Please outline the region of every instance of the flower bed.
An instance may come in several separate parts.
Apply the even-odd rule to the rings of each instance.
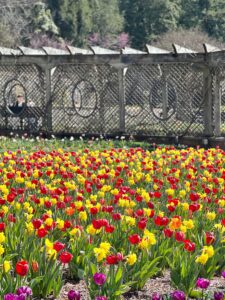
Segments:
[[[225,275],[225,153],[220,149],[195,149],[191,148],[179,150],[172,147],[160,147],[150,151],[139,148],[116,148],[110,145],[103,147],[99,144],[87,146],[52,147],[50,143],[38,149],[31,145],[3,152],[0,157],[0,281],[0,294],[3,300],[31,298],[31,291],[19,294],[18,288],[31,288],[33,298],[57,298],[65,280],[85,280],[91,299],[101,300],[105,299],[112,300],[120,299],[123,294],[129,291],[142,289],[149,279],[160,275],[165,270],[169,269],[174,292],[164,299],[184,299],[188,296],[199,298],[203,297],[199,290],[207,290],[209,282],[215,275]],[[205,293],[205,299],[223,299],[222,292],[213,295]],[[69,299],[80,299],[79,291],[70,291]]]

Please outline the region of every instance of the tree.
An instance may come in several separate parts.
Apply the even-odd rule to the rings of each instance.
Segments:
[[[2,46],[15,47],[22,44],[24,37],[26,37],[29,29],[29,25],[31,12],[34,2],[30,1],[28,6],[28,3],[24,1],[21,3],[15,3],[11,2],[8,4],[0,0],[2,5],[0,8],[0,30],[1,32],[0,37]]]
[[[154,39],[159,35],[163,33],[176,28],[180,17],[180,0],[121,0],[120,5],[122,12],[123,10],[125,21],[125,32],[128,32],[131,37],[132,46],[140,48],[148,41]]]
[[[101,37],[105,37],[111,35],[116,35],[121,32],[123,31],[123,18],[119,10],[119,5],[118,0],[89,0],[89,2],[91,13],[92,28],[91,29],[92,33],[98,33]]]
[[[208,0],[206,1],[207,5],[204,9],[203,11],[202,26],[203,30],[207,32],[209,35],[221,40],[225,41],[225,4],[224,0]]]
[[[123,31],[123,18],[120,13],[119,9],[118,0],[76,0],[72,1],[66,0],[62,1],[58,0],[48,0],[48,4],[51,9],[56,23],[60,29],[61,36],[66,39],[72,41],[73,44],[77,46],[85,46],[88,42],[88,37],[98,34],[99,40],[104,40],[110,39],[114,36],[118,35],[118,33]]]
[[[225,41],[225,4],[224,0],[182,0],[182,5],[183,9],[180,20],[179,24],[183,27],[188,28],[198,27],[202,30],[206,32],[210,36],[214,37],[217,39]]]
[[[46,4],[41,2],[37,2],[34,7],[32,13],[32,20],[31,25],[33,28],[33,32],[36,33],[43,33],[48,34],[51,36],[57,35],[59,34],[59,30],[55,23],[54,22],[53,18],[49,9],[47,9]]]
[[[85,45],[87,38],[88,34],[90,33],[92,28],[91,13],[89,4],[89,0],[72,0],[74,1],[66,0],[62,1],[58,0],[48,0],[48,4],[52,11],[55,22],[60,29],[60,35],[65,39],[70,41],[77,46],[81,46]]]
[[[201,18],[201,14],[200,1],[198,0],[181,0],[182,9],[179,22],[179,26],[180,26],[187,29],[199,27],[200,26]]]

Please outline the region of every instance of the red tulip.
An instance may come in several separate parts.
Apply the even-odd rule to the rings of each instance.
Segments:
[[[45,237],[48,233],[48,231],[44,228],[40,228],[37,230],[37,234],[39,238],[41,238]]]
[[[128,237],[128,238],[131,244],[138,244],[141,240],[140,236],[138,234],[134,234]]]
[[[185,241],[184,242],[184,246],[185,250],[189,251],[187,252],[191,252],[195,251],[195,243],[193,243],[188,240],[187,240]]]
[[[175,234],[175,239],[179,242],[183,242],[185,238],[185,234],[183,232],[179,231],[178,230]]]
[[[65,248],[65,244],[62,243],[58,241],[54,243],[53,248],[58,252],[59,252]]]
[[[59,258],[60,260],[63,264],[67,264],[68,263],[72,260],[73,256],[71,253],[65,251],[63,252],[62,252]]]
[[[0,225],[0,232],[4,231],[6,226],[5,227],[5,223],[3,222],[1,222]]]
[[[200,209],[200,205],[196,203],[194,204],[189,205],[189,210],[192,212],[198,211]]]
[[[140,230],[144,230],[146,228],[147,222],[147,218],[142,218],[138,223],[138,227]]]
[[[108,265],[113,265],[118,264],[118,262],[119,260],[117,255],[110,255],[106,257],[106,261]]]
[[[119,213],[114,213],[112,216],[112,217],[114,221],[118,221],[121,220],[121,214]]]
[[[32,222],[33,225],[35,229],[39,229],[42,224],[42,220],[40,219],[34,219]]]
[[[98,209],[96,207],[92,207],[90,210],[90,212],[92,215],[96,215],[98,213]]]
[[[116,228],[112,225],[109,225],[105,227],[105,231],[108,233],[113,233],[113,232],[115,229]]]
[[[168,228],[166,228],[163,230],[165,237],[171,238],[172,237],[174,232],[170,229]]]
[[[206,244],[209,245],[213,244],[215,241],[215,237],[213,233],[211,232],[206,232]]]
[[[21,276],[26,276],[29,270],[29,266],[27,261],[23,260],[22,260],[16,263],[16,273]]]
[[[199,195],[195,193],[191,193],[190,196],[190,200],[194,202],[199,200],[200,196]]]

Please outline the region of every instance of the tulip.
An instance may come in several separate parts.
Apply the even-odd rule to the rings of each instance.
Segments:
[[[128,237],[130,238],[128,238],[131,244],[138,244],[141,240],[140,236],[138,234],[134,234],[130,236]]]
[[[38,272],[39,268],[39,265],[37,261],[32,261],[32,264],[31,264],[33,272],[35,273]]]
[[[182,291],[174,291],[171,295],[172,299],[175,300],[185,300],[186,298],[185,293]]]
[[[225,277],[225,271],[221,271],[223,272],[221,274],[224,279]]]
[[[21,286],[21,287],[17,289],[16,293],[17,295],[26,294],[26,296],[31,296],[32,294],[32,289],[30,287],[26,286]]]
[[[95,273],[93,277],[95,284],[99,285],[100,286],[104,284],[106,280],[106,275],[102,273]]]
[[[59,252],[65,248],[65,244],[62,244],[62,243],[58,241],[54,243],[53,248],[58,252]]]
[[[220,292],[214,292],[214,300],[223,300],[224,298],[224,293]]]
[[[104,296],[98,296],[94,299],[97,300],[106,300],[108,299]]]
[[[208,279],[202,278],[198,278],[196,284],[197,287],[203,289],[207,289],[210,284],[210,281]]]
[[[72,261],[73,255],[70,253],[65,251],[63,252],[62,252],[59,258],[60,260],[63,264],[67,264],[70,263],[71,259]]]
[[[106,257],[106,261],[108,265],[113,265],[118,264],[118,260],[119,262],[117,255],[110,255]]]
[[[79,292],[74,290],[70,290],[68,293],[68,300],[80,300],[81,296]]]
[[[18,296],[14,294],[10,293],[5,295],[4,296],[4,300],[17,300],[18,298]]]
[[[152,300],[161,300],[162,298],[160,294],[156,293],[155,292],[152,296]]]
[[[23,260],[22,260],[16,263],[16,273],[21,276],[26,276],[29,270],[29,266],[27,261]]]

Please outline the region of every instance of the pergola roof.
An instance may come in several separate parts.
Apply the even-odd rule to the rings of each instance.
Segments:
[[[83,49],[71,46],[68,46],[64,49],[58,49],[50,47],[43,47],[39,49],[28,48],[21,46],[16,49],[13,49],[4,47],[0,47],[0,55],[3,56],[64,56],[87,55],[145,55],[164,54],[162,55],[169,54],[173,54],[177,55],[182,54],[188,54],[192,55],[216,52],[224,51],[224,50],[211,45],[205,43],[202,48],[202,52],[197,52],[191,49],[186,48],[180,45],[172,44],[171,51],[155,47],[156,46],[146,45],[145,50],[146,51],[142,51],[135,49],[127,47],[124,48],[119,51],[102,48],[98,46],[93,46],[88,49]]]

